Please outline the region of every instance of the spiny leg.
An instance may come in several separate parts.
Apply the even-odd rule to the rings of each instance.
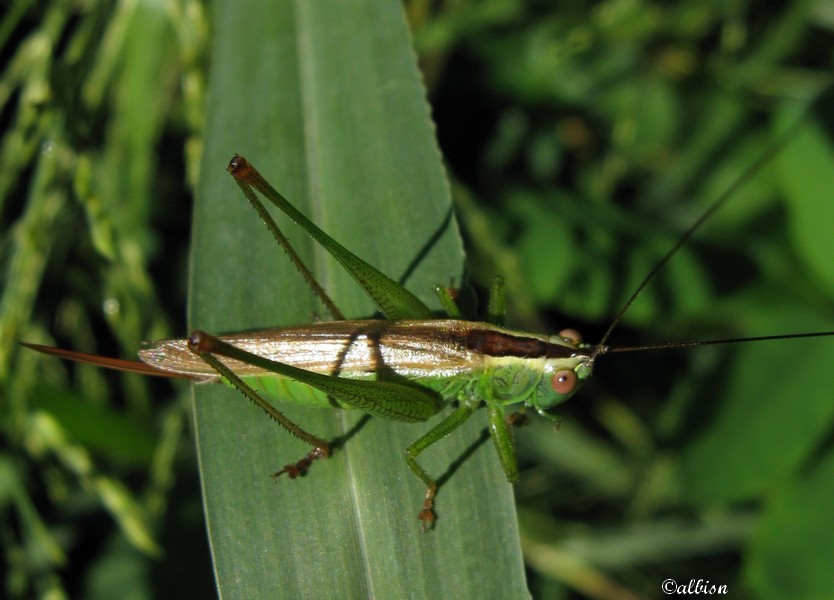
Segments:
[[[426,495],[418,518],[422,523],[424,532],[432,526],[437,517],[434,511],[434,500],[437,490],[437,484],[416,461],[417,456],[430,446],[439,441],[461,426],[472,414],[474,410],[471,406],[462,404],[433,428],[407,448],[405,452],[408,468],[427,486]]]
[[[433,287],[433,292],[440,302],[448,317],[452,319],[463,319],[463,315],[456,302],[454,293],[450,288],[443,285],[438,284]]]
[[[503,277],[495,276],[490,287],[487,310],[487,322],[500,326],[504,325],[506,309],[505,298],[505,286]],[[435,285],[433,289],[434,293],[441,303],[449,318],[458,319],[462,319],[463,315],[455,300],[455,298],[451,290],[445,286],[439,285]]]
[[[330,443],[309,433],[294,423],[263,398],[214,355],[220,342],[216,338],[201,331],[194,331],[188,341],[188,347],[268,415],[292,434],[303,441],[313,446],[312,450],[299,461],[287,465],[273,474],[274,479],[285,473],[292,479],[304,474],[315,460],[329,457],[331,453]]]
[[[490,289],[487,310],[487,321],[492,324],[504,327],[506,310],[505,297],[505,291],[504,278],[500,276],[494,276]]]
[[[515,425],[514,417],[520,413],[506,415],[502,406],[498,405],[488,406],[490,435],[493,441],[503,469],[509,482],[513,483],[519,480],[519,474],[512,435],[510,427]],[[527,418],[523,414],[521,418]]]
[[[271,475],[274,479],[285,473],[292,479],[305,474],[314,461],[323,458],[328,458],[330,455],[330,446],[325,442],[323,447],[321,446],[316,447],[301,459],[293,463],[288,464]]]

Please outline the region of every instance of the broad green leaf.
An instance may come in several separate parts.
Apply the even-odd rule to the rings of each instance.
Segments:
[[[215,332],[307,322],[324,313],[250,208],[224,167],[235,152],[243,154],[291,201],[338,241],[431,302],[430,285],[461,280],[462,253],[427,106],[400,7],[394,1],[250,2],[219,5],[206,143],[194,223],[190,325]],[[480,448],[463,462],[438,494],[436,530],[422,534],[416,518],[425,489],[406,467],[402,450],[438,420],[420,426],[370,419],[331,459],[315,464],[304,479],[272,481],[270,474],[309,450],[233,391],[219,386],[195,386],[195,423],[209,533],[220,595],[227,598],[482,597],[485,590],[500,598],[527,596],[511,490],[490,447]],[[374,310],[351,279],[304,234],[287,225],[287,233],[348,317],[368,317]],[[345,411],[312,409],[281,404],[279,408],[310,432],[331,439],[352,431],[363,415]],[[426,465],[439,476],[476,440],[487,419],[481,413],[462,430],[426,453]]]

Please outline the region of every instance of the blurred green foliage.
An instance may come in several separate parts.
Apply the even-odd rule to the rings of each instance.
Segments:
[[[90,2],[9,2],[0,22],[2,137],[0,155],[2,298],[0,305],[0,384],[2,391],[2,533],[4,556],[3,597],[150,597],[163,588],[171,594],[212,589],[196,485],[192,445],[184,442],[189,413],[183,392],[136,377],[115,377],[100,370],[43,360],[17,346],[20,340],[53,344],[90,352],[133,357],[140,341],[184,330],[186,245],[188,241],[190,187],[199,155],[208,24],[200,2],[124,3]],[[180,581],[179,569],[194,570],[195,581]],[[153,558],[174,554],[180,566]],[[185,540],[197,539],[198,553]]]
[[[530,330],[557,331],[566,325],[579,328],[590,342],[598,341],[619,309],[657,261],[710,205],[729,190],[729,201],[660,272],[628,312],[608,343],[618,345],[829,330],[834,319],[834,248],[826,231],[834,221],[834,152],[831,141],[831,3],[656,3],[628,0],[564,5],[495,0],[482,2],[412,3],[417,45],[424,57],[441,145],[457,183],[458,211],[467,234],[472,277],[483,286],[496,271],[507,276],[510,322]],[[830,378],[831,339],[602,357],[594,380],[573,399],[558,434],[539,422],[516,436],[527,467],[516,489],[533,596],[562,598],[575,593],[595,597],[659,597],[662,580],[706,580],[758,598],[827,597],[834,581],[821,562],[834,558],[831,513],[830,443],[834,401]],[[770,151],[771,161],[755,163]]]
[[[759,168],[645,291],[609,342],[613,345],[832,329],[834,298],[830,225],[834,221],[831,95],[825,96],[832,67],[832,3],[824,0],[771,4],[760,2],[641,2],[637,0],[561,4],[529,0],[413,0],[406,2],[469,247],[471,278],[482,285],[496,272],[507,277],[511,324],[541,332],[575,325],[593,343],[662,253],[761,155],[789,133],[773,160]],[[187,412],[182,389],[43,359],[16,346],[19,339],[130,357],[141,340],[183,332],[190,188],[197,179],[209,22],[200,2],[12,2],[1,19],[0,262],[0,375],[3,443],[0,458],[5,597],[111,596],[114,589],[146,598],[213,593],[190,443],[183,443]],[[539,421],[516,434],[524,471],[516,489],[531,592],[537,598],[657,596],[662,580],[708,580],[737,594],[763,598],[828,597],[833,586],[834,533],[831,428],[834,404],[830,372],[831,340],[604,357],[592,382],[569,404],[558,433]]]

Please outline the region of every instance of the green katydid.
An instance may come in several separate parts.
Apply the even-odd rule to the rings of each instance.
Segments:
[[[609,348],[605,344],[627,309],[663,265],[734,191],[730,189],[693,225],[647,276],[596,345],[585,344],[573,329],[550,336],[503,329],[503,288],[498,280],[493,288],[486,322],[464,321],[449,291],[440,285],[434,289],[449,316],[439,320],[416,296],[336,242],[303,215],[259,174],[243,157],[234,156],[228,171],[336,321],[218,336],[195,330],[189,338],[152,342],[139,352],[142,362],[120,360],[29,344],[31,348],[62,357],[106,367],[152,375],[182,377],[201,381],[222,380],[234,386],[291,433],[313,447],[307,455],[275,472],[293,478],[307,471],[313,462],[331,455],[331,444],[297,426],[267,401],[266,397],[363,411],[372,415],[410,422],[425,421],[451,403],[455,407],[440,422],[405,450],[407,466],[427,486],[419,517],[425,530],[435,522],[434,501],[438,485],[416,460],[422,452],[462,425],[482,405],[489,412],[489,430],[508,481],[519,479],[510,427],[519,419],[509,411],[518,403],[548,417],[591,375],[596,358],[606,353],[735,342],[834,335],[833,331],[804,334],[666,344],[628,348]],[[346,320],[297,255],[255,194],[255,189],[315,238],[357,281],[389,320]]]

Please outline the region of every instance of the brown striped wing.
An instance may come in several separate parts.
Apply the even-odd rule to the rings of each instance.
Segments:
[[[360,320],[325,322],[301,326],[236,333],[219,337],[232,345],[267,358],[319,373],[347,375],[378,372],[389,370],[404,376],[449,376],[477,370],[483,367],[483,355],[466,347],[466,335],[474,329],[493,329],[489,324],[454,320],[404,320],[400,321]],[[208,365],[188,349],[185,339],[169,339],[150,343],[138,353],[142,361],[164,371],[209,378],[216,375]],[[241,376],[255,376],[267,374],[262,369],[232,360],[223,361]]]

